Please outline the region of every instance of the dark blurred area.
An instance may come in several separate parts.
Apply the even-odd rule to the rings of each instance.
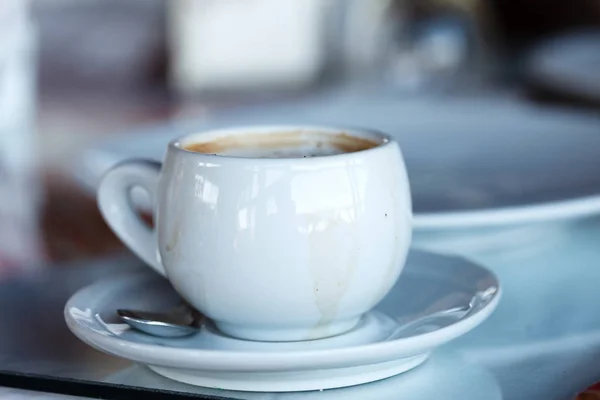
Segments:
[[[507,47],[523,50],[541,40],[567,31],[586,28],[598,28],[600,23],[600,4],[593,0],[578,0],[570,1],[550,0],[546,1],[540,0],[523,1],[513,0],[497,0],[493,2],[497,17],[498,23],[501,28]]]
[[[157,92],[165,89],[167,76],[166,3],[162,1],[119,1],[110,0],[86,2],[62,1],[32,1],[31,13],[32,18],[37,27],[39,39],[39,80],[41,93],[69,94],[78,91],[84,91],[93,96],[96,92],[130,94],[139,91]]]
[[[585,48],[596,49],[600,46],[600,3],[595,0],[494,0],[302,0],[292,1],[128,0],[33,0],[4,0],[0,8],[0,108],[0,166],[2,170],[0,214],[0,272],[40,268],[49,263],[89,258],[123,249],[100,218],[93,199],[73,182],[71,160],[81,149],[112,134],[161,121],[203,115],[209,110],[223,110],[243,105],[284,101],[334,87],[364,87],[403,99],[424,95],[514,91],[528,101],[599,110],[600,96],[596,86],[577,81],[583,74],[569,69],[559,70],[566,78],[557,80],[552,62],[570,60],[569,46],[552,46],[554,38],[575,36],[574,52],[589,54],[590,50],[577,50],[579,35]],[[583,66],[593,79],[594,65]],[[549,47],[555,59],[545,60]]]

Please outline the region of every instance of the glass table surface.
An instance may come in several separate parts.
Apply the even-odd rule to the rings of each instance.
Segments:
[[[575,394],[600,379],[600,316],[596,311],[597,296],[600,279],[600,247],[596,245],[600,232],[600,219],[591,219],[571,224],[550,227],[540,236],[508,251],[465,247],[458,251],[494,271],[504,286],[504,295],[496,312],[478,328],[435,352],[429,361],[417,369],[383,381],[344,389],[288,394],[233,392],[207,389],[181,384],[156,375],[145,367],[98,352],[77,339],[67,328],[63,318],[63,308],[66,301],[76,290],[102,278],[145,268],[134,256],[125,253],[81,265],[70,265],[17,275],[0,283],[0,386],[16,387],[88,397],[118,399],[143,394],[144,398],[191,398],[278,399],[316,399],[345,398],[408,399],[460,398],[561,400],[574,398]]]

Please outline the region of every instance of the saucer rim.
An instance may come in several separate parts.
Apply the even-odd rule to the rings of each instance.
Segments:
[[[378,363],[385,359],[402,358],[428,352],[437,347],[461,336],[484,322],[495,310],[504,292],[496,275],[488,269],[462,257],[444,257],[459,258],[474,268],[485,270],[492,280],[489,286],[498,289],[483,307],[465,318],[432,332],[366,344],[333,349],[321,349],[266,353],[242,351],[230,351],[165,347],[152,344],[138,343],[112,335],[106,335],[88,328],[82,324],[71,314],[70,309],[100,287],[104,286],[115,278],[104,279],[77,291],[67,302],[64,309],[64,317],[68,327],[80,340],[101,351],[145,364],[168,366],[179,368],[202,369],[229,371],[234,366],[239,371],[263,371],[345,367],[351,365],[361,365]],[[137,273],[119,277],[119,279],[140,279],[145,273]],[[118,353],[113,350],[119,348]]]
[[[455,229],[488,228],[503,227],[536,223],[556,222],[573,220],[583,218],[600,213],[600,195],[587,196],[542,203],[534,203],[525,205],[501,207],[470,211],[444,212],[414,214],[413,227],[417,233],[423,233],[429,231],[441,231]]]

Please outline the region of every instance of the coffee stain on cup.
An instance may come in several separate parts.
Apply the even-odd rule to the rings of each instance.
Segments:
[[[357,269],[359,257],[359,236],[358,215],[362,209],[362,201],[353,166],[348,165],[348,181],[352,200],[349,206],[333,210],[332,217],[320,216],[313,216],[309,218],[309,259],[311,275],[313,279],[315,302],[321,314],[321,318],[309,334],[309,339],[330,336],[339,332],[328,332],[338,312],[339,304],[347,292]]]
[[[174,176],[174,182],[169,195],[173,197],[168,202],[176,208],[170,212],[174,212],[174,221],[172,226],[170,226],[171,230],[169,237],[166,244],[165,249],[168,252],[175,252],[175,257],[180,257],[179,251],[176,251],[182,234],[183,212],[181,212],[182,202],[178,199],[181,195],[181,187],[183,180],[184,171],[183,164],[179,163],[176,168],[177,168]]]
[[[170,238],[166,245],[166,251],[169,252],[175,251],[178,245],[180,237],[181,237],[181,220],[177,220],[174,225],[174,227],[171,233],[171,237]]]
[[[343,297],[346,293],[356,270],[358,261],[358,250],[356,236],[351,237],[349,241],[342,240],[347,236],[339,233],[344,232],[351,232],[353,221],[345,221],[339,214],[336,217],[330,219],[324,218],[316,218],[311,221],[311,231],[308,238],[310,248],[309,265],[313,283],[313,291],[316,305],[321,315],[320,319],[308,335],[310,339],[330,336],[328,331],[337,314],[339,305]]]

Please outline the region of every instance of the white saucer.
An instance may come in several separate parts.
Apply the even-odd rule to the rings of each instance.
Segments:
[[[234,390],[280,392],[314,390],[350,386],[382,379],[407,371],[422,363],[435,348],[470,331],[482,322],[493,312],[500,298],[500,285],[492,272],[463,259],[414,251],[409,254],[407,265],[400,279],[388,296],[351,331],[336,337],[312,341],[288,343],[264,343],[239,340],[224,336],[208,325],[194,337],[182,339],[154,338],[132,330],[117,321],[116,308],[132,308],[158,310],[174,306],[180,299],[167,282],[151,273],[122,276],[100,282],[79,291],[67,302],[65,316],[68,326],[80,339],[101,351],[147,365],[156,372],[169,378],[193,385]],[[440,311],[454,308],[465,309],[459,313],[443,315]],[[410,321],[425,317],[427,322],[407,325]]]

